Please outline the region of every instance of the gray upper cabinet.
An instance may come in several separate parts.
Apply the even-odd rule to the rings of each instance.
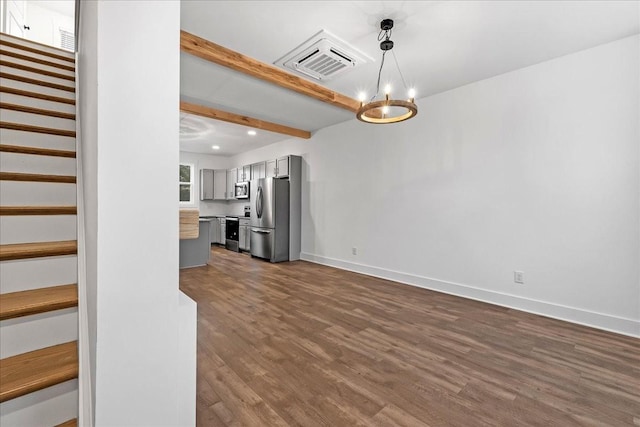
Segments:
[[[251,166],[249,165],[245,165],[247,166],[239,167],[237,170],[237,182],[241,182],[248,181],[251,179]]]
[[[227,200],[227,170],[214,170],[214,175],[213,182],[214,186],[213,189],[213,200]]]
[[[275,177],[277,176],[277,164],[276,160],[269,160],[267,161],[266,162],[266,169],[265,176],[266,178]]]
[[[277,177],[288,177],[289,175],[289,156],[286,156],[276,159],[276,163]]]
[[[266,178],[273,177],[281,178],[282,177],[289,177],[290,170],[289,165],[290,156],[284,156],[277,159],[273,160],[266,161]]]
[[[259,163],[252,164],[251,167],[251,179],[253,180],[257,179],[266,178],[266,163],[264,162],[257,162]]]
[[[227,190],[227,195],[226,200],[235,199],[235,185],[237,181],[237,169],[230,169],[228,170],[227,171],[227,184],[226,182]]]
[[[200,200],[214,200],[214,170],[210,169],[200,169]]]

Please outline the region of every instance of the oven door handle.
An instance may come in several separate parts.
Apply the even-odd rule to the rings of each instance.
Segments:
[[[267,230],[257,229],[252,228],[251,231],[256,233],[265,234],[270,234],[271,232],[271,230]]]

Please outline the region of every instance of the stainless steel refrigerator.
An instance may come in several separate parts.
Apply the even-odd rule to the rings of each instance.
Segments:
[[[250,188],[251,214],[250,219],[250,250],[252,256],[268,259],[272,262],[289,261],[289,181],[284,179],[268,178],[251,181]]]

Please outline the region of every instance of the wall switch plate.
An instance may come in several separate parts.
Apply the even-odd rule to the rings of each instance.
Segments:
[[[352,253],[353,255],[357,255],[357,249],[356,247],[352,247]]]
[[[520,271],[514,271],[514,282],[520,284],[524,284],[524,272]]]

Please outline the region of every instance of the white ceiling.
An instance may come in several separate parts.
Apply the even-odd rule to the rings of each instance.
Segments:
[[[395,42],[394,52],[408,85],[417,88],[417,99],[574,52],[640,33],[640,2],[632,1],[236,1],[185,1],[181,2],[181,28],[206,39],[267,63],[272,63],[323,28],[375,59],[323,85],[356,99],[361,90],[373,95],[381,55],[377,39],[380,19],[390,17],[396,21],[391,39]],[[354,118],[353,114],[183,53],[181,57],[181,94],[185,100],[311,131]],[[234,139],[228,136],[229,150],[220,150],[220,155],[230,155],[288,138],[284,135],[253,142],[244,141],[247,128],[235,125],[226,125],[240,128]],[[402,86],[392,57],[387,56],[382,79],[398,89]],[[203,134],[201,142],[208,145],[210,134]],[[183,150],[193,151],[184,145]]]
[[[224,156],[231,156],[277,142],[283,139],[283,135],[258,129],[254,129],[196,115],[180,112],[180,147],[182,151]],[[255,131],[255,135],[248,135],[249,130]],[[215,150],[213,146],[219,147]]]

